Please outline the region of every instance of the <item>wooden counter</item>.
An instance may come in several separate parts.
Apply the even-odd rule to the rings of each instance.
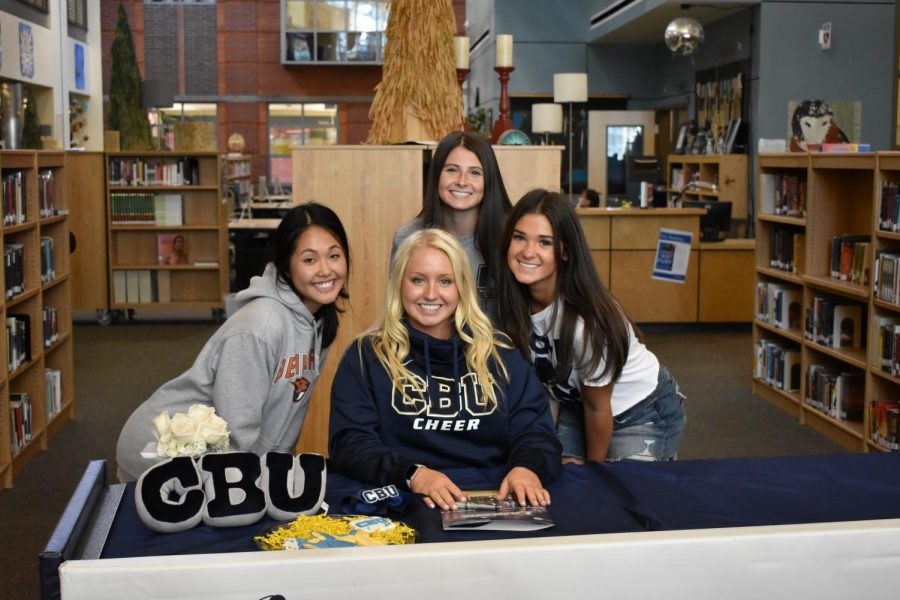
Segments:
[[[754,255],[754,240],[727,240],[716,243],[699,243],[699,218],[704,212],[699,209],[661,209],[578,209],[578,215],[586,234],[593,259],[601,279],[635,322],[746,322],[752,321],[752,298]],[[691,232],[693,237],[691,256],[684,284],[652,279],[651,274],[661,228]]]

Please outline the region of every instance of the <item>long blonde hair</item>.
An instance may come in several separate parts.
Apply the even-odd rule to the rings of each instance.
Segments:
[[[494,404],[498,401],[495,391],[497,381],[490,368],[491,361],[496,364],[504,379],[508,380],[508,372],[497,350],[498,347],[513,348],[503,335],[495,331],[489,319],[479,306],[474,278],[463,247],[452,235],[440,229],[424,229],[414,233],[400,245],[394,257],[390,273],[384,310],[371,328],[362,337],[369,337],[378,360],[388,372],[395,387],[401,381],[413,381],[415,377],[404,364],[410,350],[410,342],[408,332],[402,321],[405,313],[402,303],[401,289],[405,272],[413,252],[422,248],[434,248],[445,253],[451,264],[460,300],[454,314],[455,330],[467,346],[465,352],[467,366],[476,374],[484,398]]]

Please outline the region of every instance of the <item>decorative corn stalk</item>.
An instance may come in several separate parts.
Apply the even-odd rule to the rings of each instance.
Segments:
[[[385,51],[382,80],[376,87],[375,97],[369,115],[373,122],[367,141],[368,144],[388,144],[414,140],[438,140],[448,133],[460,128],[463,116],[462,102],[455,70],[453,40],[456,29],[452,0],[392,0],[386,31],[387,41]]]

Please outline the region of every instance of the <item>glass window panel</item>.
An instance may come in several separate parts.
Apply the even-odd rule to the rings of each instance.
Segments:
[[[339,52],[341,42],[340,37],[347,34],[331,33],[318,33],[317,37],[316,60],[321,61],[337,61],[341,60]]]
[[[387,22],[389,14],[389,10],[390,6],[389,2],[378,2],[378,23],[377,30],[383,32],[387,29]]]
[[[269,132],[269,170],[271,181],[275,181],[276,176],[280,184],[291,185],[291,149],[296,146],[313,144],[320,145],[337,143],[337,103],[293,103],[291,104],[270,104],[268,124]]]
[[[312,29],[314,21],[314,3],[304,0],[287,0],[286,7],[286,29]]]
[[[351,4],[349,11],[349,25],[348,29],[352,31],[359,31],[372,32],[377,31],[378,22],[377,15],[377,2],[356,2],[355,5]]]
[[[347,2],[340,0],[328,0],[318,2],[318,12],[316,21],[318,30],[326,30],[341,31],[347,29],[348,19],[348,15]]]
[[[313,60],[312,50],[314,45],[313,41],[314,37],[314,33],[288,33],[286,40],[286,61],[303,62]]]
[[[373,62],[377,59],[378,41],[375,37],[375,34],[365,32],[357,33],[352,33],[342,34],[344,36],[344,42],[347,48],[345,60],[352,61],[369,62]]]

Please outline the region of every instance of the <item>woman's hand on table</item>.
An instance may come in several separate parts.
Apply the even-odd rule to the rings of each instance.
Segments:
[[[423,502],[430,508],[438,507],[443,511],[458,509],[457,503],[466,500],[465,494],[442,472],[422,466],[416,472],[410,484],[410,491],[424,495]]]
[[[498,494],[498,499],[502,500],[511,494],[522,507],[528,504],[535,506],[548,506],[550,502],[550,494],[542,485],[538,476],[528,468],[517,466],[510,470],[502,482]]]

